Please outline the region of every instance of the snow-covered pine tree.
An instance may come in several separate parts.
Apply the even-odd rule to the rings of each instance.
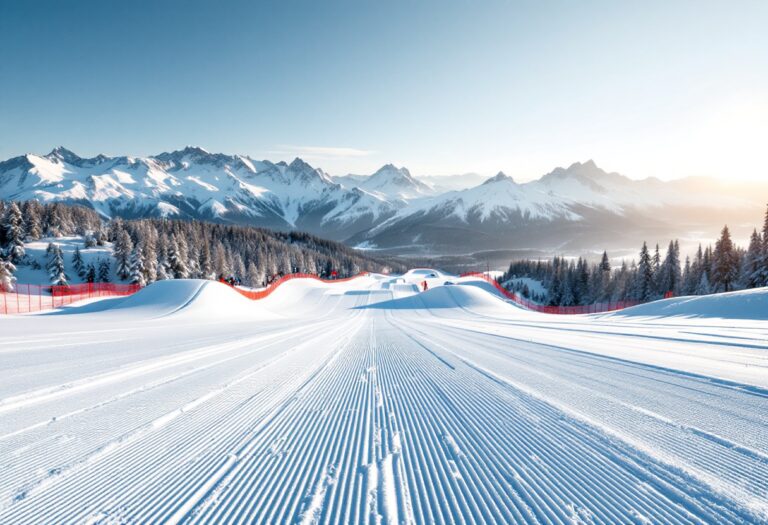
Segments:
[[[694,292],[694,295],[706,295],[712,293],[711,285],[710,284],[706,273],[702,272],[699,282]]]
[[[100,259],[98,266],[98,273],[97,278],[98,282],[109,283],[111,279],[111,265],[109,259]]]
[[[63,227],[64,219],[62,216],[62,208],[58,206],[53,205],[46,207],[45,226],[46,224],[45,234],[50,237],[59,237],[63,235]]]
[[[172,278],[168,263],[167,244],[165,238],[159,236],[157,246],[156,280],[167,280]]]
[[[76,247],[73,253],[71,263],[74,270],[81,279],[84,279],[85,275],[85,266],[80,249]]]
[[[65,268],[65,264],[62,250],[58,244],[53,244],[49,251],[49,259],[47,267],[49,272],[49,278],[52,285],[67,285],[69,281],[69,278],[66,273]]]
[[[200,248],[199,257],[199,274],[200,278],[206,279],[210,279],[214,278],[214,274],[212,264],[212,258],[210,250],[208,243],[204,243]]]
[[[5,235],[5,252],[12,263],[16,264],[22,261],[25,255],[24,239],[25,239],[24,223],[21,211],[16,202],[11,202],[6,211],[2,223]]]
[[[762,285],[762,269],[763,247],[762,238],[755,228],[750,238],[750,243],[746,253],[743,259],[741,272],[742,280],[741,285],[745,288],[754,288]]]
[[[130,282],[142,286],[146,286],[146,278],[145,274],[146,270],[144,262],[144,256],[142,244],[139,241],[133,248],[130,259]]]
[[[116,270],[118,278],[122,280],[126,280],[130,278],[130,259],[133,248],[133,242],[128,232],[121,228],[116,234],[113,247],[113,256],[116,262]]]
[[[41,238],[42,234],[42,207],[38,201],[31,200],[25,202],[22,207],[22,214],[25,219],[25,230],[27,238],[31,240],[37,240]]]
[[[254,288],[258,288],[262,286],[263,277],[258,267],[252,262],[248,266],[246,274],[245,281],[247,285]]]
[[[14,290],[16,279],[14,275],[16,268],[14,264],[4,255],[0,253],[0,291],[10,292]]]
[[[228,277],[232,272],[227,261],[226,255],[226,251],[220,242],[214,246],[213,253],[213,268],[217,277],[221,276]]]
[[[96,282],[97,272],[95,267],[93,263],[89,263],[85,269],[85,273],[84,280],[88,283],[92,283]]]
[[[188,277],[188,271],[186,258],[187,250],[186,242],[182,235],[173,235],[168,245],[168,264],[170,272],[169,277],[179,279],[183,279]]]
[[[158,264],[157,249],[157,236],[155,230],[150,230],[150,233],[146,236],[146,240],[142,243],[143,247],[143,253],[145,269],[145,279],[147,284],[157,281],[157,268]]]
[[[241,280],[245,278],[245,274],[246,272],[244,263],[242,258],[239,253],[233,254],[233,275],[237,278]]]

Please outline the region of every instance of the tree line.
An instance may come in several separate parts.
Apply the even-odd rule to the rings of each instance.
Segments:
[[[56,237],[77,235],[84,237],[83,248],[112,244],[111,257],[86,264],[79,247],[72,254],[69,266],[75,270],[80,280],[90,282],[107,282],[112,274],[124,281],[145,285],[157,280],[181,278],[225,279],[255,287],[265,286],[280,275],[299,272],[328,277],[348,277],[364,271],[380,272],[405,271],[401,263],[367,256],[345,245],[301,232],[279,232],[260,228],[191,221],[160,219],[123,220],[118,218],[106,222],[92,209],[55,203],[43,204],[37,201],[15,202],[0,202],[0,284],[7,289],[12,287],[17,265],[39,265],[25,254],[25,242],[48,237],[54,237],[47,250],[47,267],[51,284],[67,284],[75,279],[65,271],[67,265],[62,251],[55,241]]]
[[[613,301],[631,300],[645,302],[672,295],[699,295],[768,286],[768,209],[761,232],[754,229],[747,249],[734,244],[727,226],[723,228],[714,246],[700,247],[692,257],[687,256],[681,265],[679,241],[671,241],[662,257],[658,243],[652,251],[644,241],[637,260],[625,261],[617,268],[613,268],[605,251],[599,263],[589,264],[585,258],[572,259],[556,256],[550,261],[532,260],[513,261],[499,280],[509,288],[539,303],[556,306],[574,306]],[[545,293],[532,291],[523,278],[530,278],[542,283]]]

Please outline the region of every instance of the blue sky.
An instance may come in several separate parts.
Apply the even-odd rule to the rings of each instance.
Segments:
[[[278,160],[300,156],[334,174],[371,172],[386,161],[409,167],[415,174],[494,173],[501,170],[521,180],[537,177],[556,166],[592,158],[601,166],[636,178],[699,175],[752,178],[767,177],[763,152],[768,127],[768,2],[431,2],[363,2],[29,1],[0,0],[0,159],[28,152],[44,153],[60,143],[83,155],[108,154],[148,155],[194,143],[210,150]]]

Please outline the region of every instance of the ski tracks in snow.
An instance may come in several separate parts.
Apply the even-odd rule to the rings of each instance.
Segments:
[[[516,326],[476,318],[466,310],[457,321],[399,311],[351,309],[372,300],[364,293],[326,297],[316,320],[267,330],[234,324],[223,343],[191,343],[113,367],[87,368],[79,378],[70,370],[66,382],[38,385],[0,399],[0,523],[349,523],[380,524],[419,523],[752,523],[767,519],[760,501],[766,494],[765,399],[758,390],[746,390],[696,377],[515,337]],[[477,333],[485,322],[494,333]]]

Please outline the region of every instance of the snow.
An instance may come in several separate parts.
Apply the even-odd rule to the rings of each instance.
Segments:
[[[49,284],[50,280],[46,266],[47,261],[46,250],[49,243],[58,244],[62,250],[65,266],[65,271],[70,279],[70,283],[84,282],[77,274],[72,265],[72,256],[76,248],[80,249],[85,268],[89,264],[93,264],[98,272],[98,264],[99,260],[107,259],[112,266],[114,262],[112,255],[112,243],[105,242],[103,246],[96,246],[89,248],[84,248],[85,240],[83,236],[67,236],[63,237],[46,237],[36,241],[31,241],[24,243],[28,263],[17,265],[17,270],[14,274],[18,283],[39,284]],[[32,261],[37,262],[40,268],[36,269],[31,266]],[[111,281],[115,283],[114,267],[111,276]]]
[[[610,317],[633,317],[637,316],[658,317],[713,318],[762,320],[768,319],[768,288],[763,287],[754,289],[703,296],[687,296],[668,299],[641,305],[611,314]]]
[[[509,279],[502,284],[507,288],[509,288],[513,285],[518,284],[522,286],[527,286],[530,292],[534,294],[543,295],[547,294],[547,290],[541,281],[528,277],[515,277],[510,279]]]
[[[384,166],[372,175],[357,183],[355,187],[385,199],[390,200],[400,200],[405,201],[422,198],[434,195],[435,193],[430,187],[414,178],[406,168],[398,168],[390,164]]]
[[[192,280],[158,282],[129,298],[109,299],[42,314],[0,318],[0,523],[227,523],[231,522],[512,523],[768,523],[768,401],[768,289],[657,303],[640,315],[552,316],[524,311],[494,295],[476,279],[458,278],[433,269],[417,269],[401,276],[373,275],[338,283],[291,279],[262,301],[250,302],[224,284]],[[428,291],[419,292],[417,282],[431,279]]]

